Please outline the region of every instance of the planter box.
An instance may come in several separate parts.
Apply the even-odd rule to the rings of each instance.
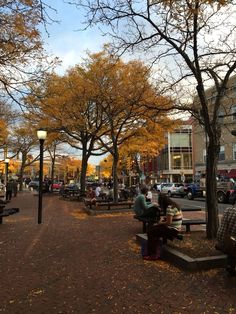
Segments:
[[[186,270],[194,271],[207,270],[215,268],[224,268],[226,265],[226,260],[227,256],[225,255],[211,256],[196,258],[192,258],[182,253],[177,250],[170,247],[167,246],[169,245],[164,245],[163,248],[163,259],[168,261]],[[146,240],[147,240],[147,235],[145,234],[136,234],[136,238],[137,242],[141,244],[141,241]]]

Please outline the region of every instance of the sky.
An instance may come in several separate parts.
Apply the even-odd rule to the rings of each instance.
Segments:
[[[106,41],[99,30],[95,28],[84,31],[78,31],[85,26],[82,25],[83,16],[81,10],[75,8],[74,6],[67,4],[62,0],[51,1],[51,0],[47,2],[56,10],[49,12],[51,18],[60,22],[57,23],[53,23],[47,27],[48,36],[45,31],[43,34],[44,46],[49,55],[53,54],[53,55],[58,57],[61,61],[61,65],[56,68],[56,72],[59,74],[63,74],[68,68],[81,62],[83,57],[85,57],[88,50],[93,53],[103,50],[103,45]],[[69,154],[79,159],[81,158],[81,151],[72,149],[70,149]],[[89,159],[89,163],[96,165],[105,157],[92,157]]]
[[[95,52],[101,51],[106,40],[102,35],[97,28],[89,29],[85,31],[80,31],[84,26],[81,21],[84,19],[82,11],[71,5],[67,4],[62,0],[52,1],[52,6],[57,11],[50,11],[49,14],[55,20],[59,21],[59,23],[53,23],[47,26],[47,30],[49,34],[49,38],[44,32],[45,49],[50,53],[54,54],[62,61],[62,65],[56,69],[60,73],[61,73],[70,67],[81,62],[82,58],[86,56],[86,51]]]

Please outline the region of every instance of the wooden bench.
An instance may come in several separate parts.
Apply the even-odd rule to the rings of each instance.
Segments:
[[[134,218],[138,220],[143,223],[143,229],[142,227],[143,233],[146,233],[149,227],[150,227],[156,223],[158,223],[160,219],[160,217],[155,219],[146,217],[140,217],[136,215],[134,215]],[[191,225],[206,225],[206,220],[202,219],[183,219],[182,225],[185,226],[186,230],[186,232],[190,232],[191,230]]]
[[[96,203],[91,201],[90,199],[84,198],[84,200],[85,206],[89,207],[91,209],[94,207],[99,210],[100,209],[106,207],[107,207],[107,210],[111,210],[113,207],[113,209],[117,207],[122,207],[126,208],[131,209],[134,203],[133,201],[129,201],[123,202],[125,201],[115,202],[111,201],[102,199],[96,199]]]
[[[91,210],[92,208],[92,206],[96,204],[95,203],[97,204],[104,203],[108,204],[109,201],[107,200],[96,198],[96,202],[93,201],[93,203],[90,198],[83,198],[83,199],[85,206],[88,206]]]
[[[0,216],[0,224],[2,224],[3,220],[3,218],[17,213],[19,212],[19,208],[11,208],[7,209],[1,209]]]
[[[191,225],[206,225],[206,220],[202,219],[183,219],[182,225],[186,227],[186,232],[190,232],[191,231],[190,228],[191,230]]]
[[[201,208],[181,208],[182,212],[186,212],[199,211],[203,211],[203,209]]]
[[[117,207],[121,207],[131,209],[134,203],[132,201],[124,202],[111,202],[107,201],[109,202],[99,202],[97,206],[97,209],[105,207],[107,207],[107,210],[115,209]]]

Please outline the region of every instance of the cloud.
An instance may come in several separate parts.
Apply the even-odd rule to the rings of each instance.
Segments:
[[[86,52],[89,51],[93,53],[102,50],[105,40],[98,31],[94,31],[92,35],[92,30],[85,32],[87,33],[70,31],[64,32],[59,35],[58,34],[54,34],[47,39],[44,39],[45,43],[45,48],[47,52],[51,55],[52,54],[57,57],[62,61],[61,65],[58,69],[59,72],[63,72],[70,67],[81,62],[84,57],[86,56]],[[95,36],[96,40],[93,40]]]

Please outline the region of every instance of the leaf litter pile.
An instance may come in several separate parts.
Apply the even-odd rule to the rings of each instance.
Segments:
[[[168,246],[179,251],[180,252],[193,258],[198,258],[210,256],[217,256],[225,254],[215,249],[216,240],[211,240],[206,238],[206,231],[193,231],[190,233],[183,233],[183,240],[179,240],[175,239],[174,241],[168,241]],[[106,217],[107,218],[117,216],[130,216],[132,213],[111,213],[105,214],[96,216],[96,218],[102,218]],[[84,219],[88,218],[87,213],[86,215],[82,209],[71,214],[78,219]],[[138,249],[139,251],[139,247],[137,245]]]
[[[202,231],[194,231],[189,234],[187,234],[187,233],[183,235],[183,239],[182,241],[180,240],[168,241],[168,246],[177,250],[182,253],[187,255],[193,258],[197,258],[211,256],[215,256],[222,255],[223,253],[215,249],[216,240],[211,240],[206,238],[206,232]]]

